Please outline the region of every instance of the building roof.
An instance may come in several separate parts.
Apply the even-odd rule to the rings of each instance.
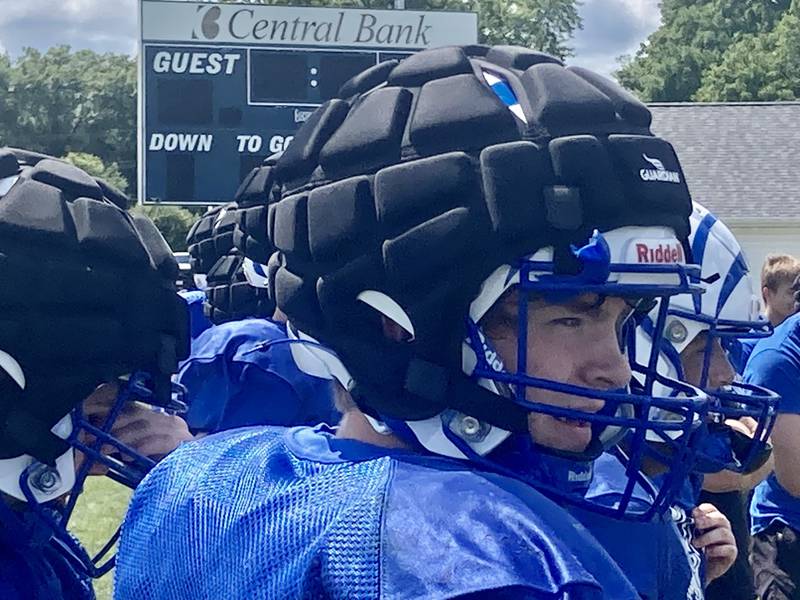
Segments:
[[[693,199],[704,205],[722,219],[730,222],[745,221],[800,221],[800,102],[777,102],[773,103],[655,103],[650,105],[653,115],[653,131],[671,142],[678,152]]]

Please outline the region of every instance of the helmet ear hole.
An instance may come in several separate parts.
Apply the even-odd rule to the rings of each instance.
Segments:
[[[386,294],[373,290],[365,290],[358,295],[357,299],[371,307],[377,311],[383,316],[382,321],[384,328],[384,333],[391,339],[398,341],[403,341],[410,342],[414,340],[415,334],[414,328],[410,318],[406,312],[399,304]]]
[[[18,361],[12,356],[4,351],[0,350],[0,369],[4,370],[19,387],[23,390],[26,388],[26,381],[24,372]]]

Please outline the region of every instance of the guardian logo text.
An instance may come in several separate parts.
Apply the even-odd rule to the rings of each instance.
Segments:
[[[667,170],[662,161],[656,158],[652,158],[644,154],[642,156],[645,161],[650,164],[652,168],[643,168],[639,171],[640,177],[643,181],[657,181],[680,184],[681,182],[680,174],[676,171]]]

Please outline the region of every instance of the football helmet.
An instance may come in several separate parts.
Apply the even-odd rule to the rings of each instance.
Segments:
[[[692,343],[699,344],[700,360],[698,374],[690,378],[712,398],[709,410],[708,435],[703,437],[696,468],[703,472],[714,472],[724,469],[740,472],[750,472],[762,464],[769,456],[768,439],[777,415],[778,395],[765,388],[740,381],[728,363],[729,380],[723,381],[710,373],[714,353],[720,353],[740,339],[766,337],[772,333],[771,325],[760,313],[760,302],[747,261],[738,242],[726,225],[698,203],[694,203],[693,211],[690,217],[691,227],[690,241],[694,259],[701,267],[701,284],[706,293],[692,297],[670,297],[657,365],[658,371],[669,377],[685,379],[685,365],[680,356]],[[652,316],[645,316],[638,326],[635,343],[635,362],[643,366],[650,359],[655,333]],[[752,439],[724,425],[725,419],[736,419],[748,416],[756,420],[757,426]],[[650,441],[662,441],[650,435]]]
[[[296,362],[311,374],[337,378],[379,432],[391,431],[419,449],[520,475],[526,464],[542,463],[534,483],[545,491],[580,504],[590,503],[570,484],[591,478],[591,462],[628,432],[639,449],[648,431],[657,431],[674,445],[669,461],[675,478],[661,488],[646,514],[629,515],[629,501],[601,510],[645,519],[665,509],[693,451],[690,434],[702,420],[708,399],[700,390],[649,370],[641,391],[584,387],[526,372],[529,302],[538,299],[559,304],[589,293],[599,301],[620,296],[637,312],[673,295],[699,293],[687,243],[691,202],[674,148],[651,133],[649,110],[616,84],[583,68],[565,68],[557,58],[522,48],[471,46],[423,51],[402,61],[382,63],[353,78],[303,125],[270,174],[280,198],[269,211],[268,233],[279,254],[270,261],[276,304],[288,316]],[[517,368],[508,370],[480,324],[489,309],[511,289],[517,291]],[[582,452],[556,451],[535,441],[527,447],[531,413],[590,425],[591,441]],[[381,330],[381,318],[404,330],[403,342],[388,339]],[[574,399],[564,407],[536,400],[545,391]],[[601,410],[580,410],[586,399],[603,404]],[[636,457],[629,471],[632,482],[641,475]],[[665,325],[666,301],[655,326]],[[620,323],[619,352],[625,339]]]
[[[169,378],[188,351],[188,324],[185,304],[174,291],[177,266],[171,251],[150,220],[142,216],[133,217],[118,206],[120,199],[107,197],[105,189],[121,194],[66,162],[15,149],[1,149],[0,156],[0,304],[4,317],[0,325],[0,482],[0,522],[11,531],[18,531],[22,541],[30,518],[43,522],[52,532],[51,540],[80,571],[96,578],[111,568],[114,559],[106,560],[113,540],[93,559],[65,528],[91,467],[100,464],[110,477],[133,488],[154,463],[110,435],[114,423],[129,401],[149,403],[153,410],[179,411],[184,407]],[[108,412],[101,417],[84,415],[81,404],[103,384],[112,384]]]
[[[266,318],[272,316],[275,307],[264,286],[260,285],[252,261],[246,260],[241,251],[235,247],[234,240],[239,214],[237,200],[228,204],[212,208],[193,226],[187,236],[187,242],[195,278],[195,285],[206,293],[205,313],[212,323],[217,324],[249,317]]]

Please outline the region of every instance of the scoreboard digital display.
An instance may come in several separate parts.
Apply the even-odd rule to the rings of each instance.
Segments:
[[[204,205],[230,201],[243,176],[267,156],[286,148],[295,131],[321,103],[335,96],[342,84],[359,72],[384,60],[401,59],[424,46],[475,42],[477,25],[473,13],[433,13],[305,8],[142,0],[140,69],[139,194],[143,203],[194,204]],[[444,20],[457,19],[446,28]]]

